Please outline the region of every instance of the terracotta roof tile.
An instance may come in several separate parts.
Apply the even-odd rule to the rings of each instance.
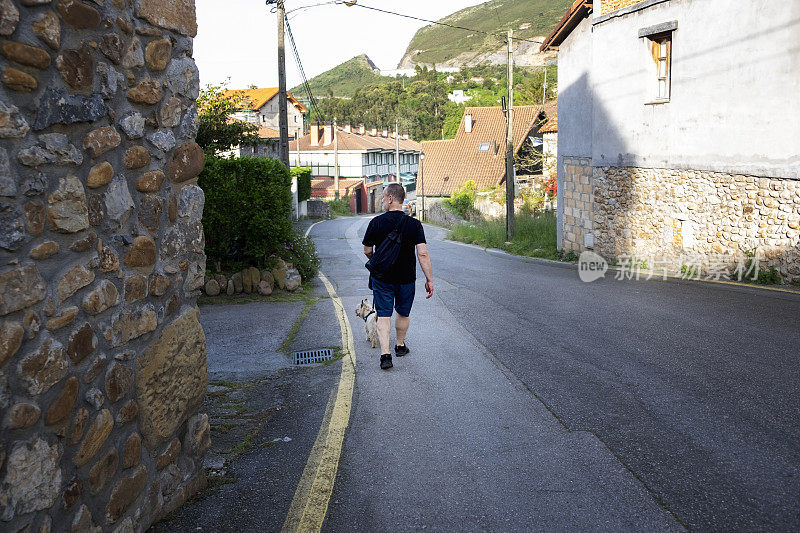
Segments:
[[[540,129],[540,133],[557,133],[558,129],[558,121],[557,117],[552,118]]]
[[[392,137],[372,136],[368,134],[361,135],[355,132],[348,133],[341,128],[337,128],[338,132],[338,150],[364,151],[373,150],[395,150],[395,139]],[[327,145],[323,145],[322,127],[319,128],[319,140],[317,146],[311,146],[311,133],[302,137],[297,141],[290,142],[290,150],[294,151],[298,150],[298,144],[301,151],[320,150],[325,151],[329,151],[333,149],[333,142]],[[407,140],[401,137],[399,141],[399,149],[402,151],[419,151],[421,147],[420,143],[412,140]]]
[[[449,195],[469,180],[474,180],[480,189],[497,185],[504,181],[505,173],[505,119],[501,107],[466,107],[464,115],[472,115],[473,127],[470,133],[465,133],[465,121],[464,116],[454,139],[441,141],[426,141],[422,143],[422,149],[425,154],[422,171],[422,183],[417,185],[417,191],[427,196]],[[537,124],[539,115],[544,109],[540,106],[514,106],[514,128],[513,137],[514,153],[518,151],[528,134]]]
[[[226,97],[234,94],[242,94],[245,98],[249,100],[252,106],[251,110],[258,110],[273,98],[278,92],[278,87],[271,88],[260,88],[236,90],[226,90],[224,93]],[[287,98],[301,113],[307,113],[308,109],[287,91]]]
[[[545,51],[549,49],[554,49],[561,44],[577,25],[587,16],[592,12],[593,6],[593,0],[575,0],[568,9],[566,13],[540,46],[540,51]]]

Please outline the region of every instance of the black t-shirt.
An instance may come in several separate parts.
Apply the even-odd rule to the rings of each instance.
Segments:
[[[365,247],[373,246],[377,248],[383,241],[397,226],[402,218],[406,219],[404,223],[402,243],[397,261],[388,271],[379,277],[375,277],[386,283],[395,283],[402,284],[414,282],[416,278],[416,268],[415,245],[422,243],[426,243],[423,226],[417,219],[406,215],[401,211],[389,211],[371,219],[362,242]]]

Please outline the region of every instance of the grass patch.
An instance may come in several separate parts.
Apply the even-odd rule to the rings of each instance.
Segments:
[[[240,415],[245,413],[246,409],[243,404],[244,404],[244,400],[234,400],[232,402],[220,405],[220,408],[227,411],[231,411],[233,414]]]
[[[550,210],[531,215],[519,214],[515,217],[515,227],[514,236],[511,242],[506,242],[505,219],[491,219],[472,224],[462,224],[453,228],[447,238],[465,243],[478,245],[487,248],[498,248],[516,255],[564,261],[565,257],[557,250],[556,221],[556,214]]]
[[[211,426],[211,430],[216,432],[225,434],[229,432],[234,428],[236,427],[236,425],[231,423],[226,423],[224,424],[223,424]]]
[[[238,479],[232,476],[228,476],[223,474],[207,472],[206,476],[207,486],[207,491],[227,484],[231,484],[236,482]]]
[[[228,454],[233,455],[233,459],[237,459],[239,457],[254,446],[254,440],[258,433],[258,429],[256,429],[246,436],[244,440],[238,443],[231,448],[227,453]]]
[[[297,334],[300,330],[305,320],[310,313],[311,310],[318,300],[317,298],[305,298],[306,302],[304,307],[294,323],[286,338],[278,349],[279,352],[286,354],[290,345],[292,344]]]
[[[322,363],[325,367],[337,361],[341,360],[344,356],[344,350],[340,347],[332,347],[334,351],[332,358]]]
[[[234,389],[238,387],[238,384],[234,382],[227,380],[216,380],[208,383],[209,386],[213,386],[224,387]]]

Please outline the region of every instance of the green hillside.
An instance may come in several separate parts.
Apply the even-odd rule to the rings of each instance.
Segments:
[[[442,64],[466,53],[475,55],[495,51],[503,47],[504,41],[504,33],[509,29],[514,29],[514,37],[529,39],[535,37],[548,35],[558,22],[571,4],[573,0],[492,0],[483,4],[463,9],[440,20],[445,23],[478,30],[478,32],[471,32],[439,25],[429,25],[419,30],[412,39],[398,68],[407,68],[416,63],[433,64]],[[493,35],[487,35],[479,32],[488,32]]]
[[[363,53],[309,80],[309,84],[312,92],[317,98],[333,96],[340,97],[352,97],[356,90],[368,84],[384,83],[390,80],[373,71],[376,65]],[[307,94],[301,85],[290,89],[291,93],[298,98],[305,99]]]

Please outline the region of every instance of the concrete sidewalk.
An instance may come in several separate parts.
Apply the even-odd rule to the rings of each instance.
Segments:
[[[209,382],[208,394],[203,408],[209,415],[212,425],[212,446],[206,459],[208,487],[188,504],[154,526],[152,531],[280,531],[320,426],[330,394],[336,387],[341,367],[341,360],[305,367],[292,366],[290,355],[295,351],[329,348],[340,354],[341,334],[330,298],[319,280],[315,278],[305,294],[288,294],[277,292],[271,297],[252,297],[261,301],[238,304],[201,305],[201,319],[207,339]]]

